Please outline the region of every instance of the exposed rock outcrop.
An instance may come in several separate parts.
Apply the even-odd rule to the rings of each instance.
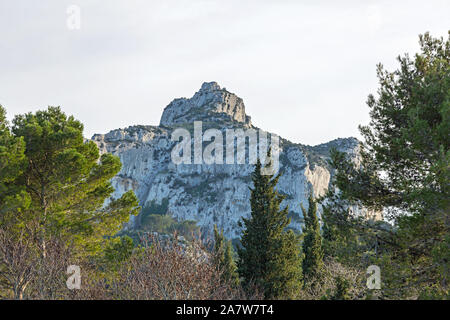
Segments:
[[[215,82],[204,83],[199,91],[195,93],[191,99],[181,98],[173,100],[164,110],[160,122],[160,126],[172,126],[177,124],[190,123],[196,121],[214,122],[221,121],[235,121],[241,123],[245,127],[251,127],[251,122],[250,117],[246,115],[243,100],[234,94],[229,92],[225,89],[221,89],[219,85]]]
[[[119,156],[123,164],[122,170],[113,180],[116,197],[131,188],[135,191],[142,205],[168,203],[166,212],[177,219],[196,220],[200,226],[210,229],[215,224],[224,229],[225,235],[231,238],[240,237],[238,222],[242,216],[248,216],[250,212],[250,189],[253,164],[185,164],[175,165],[171,160],[171,152],[175,142],[171,141],[171,134],[176,127],[192,125],[192,121],[202,121],[208,127],[223,130],[227,128],[254,128],[245,112],[245,107],[242,99],[224,89],[214,82],[203,84],[201,88],[192,98],[175,99],[164,110],[159,126],[136,126],[114,130],[106,134],[97,134],[92,137],[102,152],[109,152]],[[283,204],[288,204],[293,228],[300,229],[302,222],[301,203],[307,208],[307,197],[311,191],[315,196],[322,196],[328,188],[332,174],[327,162],[332,147],[357,157],[359,142],[354,138],[332,140],[328,143],[312,147],[293,143],[280,138],[280,171],[283,173],[277,186],[279,191],[287,196]],[[138,227],[138,219],[132,219],[129,228]]]

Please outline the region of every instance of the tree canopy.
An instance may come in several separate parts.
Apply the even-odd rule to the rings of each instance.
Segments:
[[[377,72],[380,86],[377,97],[370,95],[367,102],[370,109],[371,120],[369,125],[359,127],[365,140],[361,147],[361,164],[356,165],[342,153],[334,153],[333,158],[333,166],[337,169],[336,184],[342,199],[383,211],[388,221],[393,224],[393,228],[375,229],[379,251],[378,262],[385,267],[385,296],[422,297],[428,296],[439,297],[448,296],[449,254],[450,170],[449,166],[450,154],[450,39],[437,39],[427,33],[419,37],[421,51],[412,58],[407,55],[398,57],[399,68],[392,72],[386,71],[382,65],[378,65]]]
[[[8,164],[8,171],[15,175],[15,180],[3,178],[8,184],[8,189],[10,193],[16,190],[23,190],[30,199],[26,218],[23,223],[34,223],[37,227],[41,245],[44,255],[46,239],[56,235],[76,244],[85,253],[94,253],[99,250],[106,237],[116,234],[131,214],[136,214],[138,209],[138,200],[132,191],[126,192],[118,199],[111,198],[114,190],[110,181],[120,171],[121,165],[119,158],[110,154],[100,154],[95,142],[83,139],[83,125],[72,116],[66,116],[59,107],[50,107],[46,110],[14,117],[11,134],[6,126],[2,124],[3,139],[2,148],[14,148],[17,153],[9,153],[9,163],[21,163],[21,166]]]

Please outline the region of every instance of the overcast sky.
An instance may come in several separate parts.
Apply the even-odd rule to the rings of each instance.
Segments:
[[[357,126],[368,122],[367,94],[377,91],[376,64],[381,61],[389,70],[396,67],[395,57],[405,52],[413,53],[418,51],[418,34],[429,31],[436,36],[446,36],[449,25],[450,1],[376,1],[184,0],[102,0],[69,1],[61,0],[0,0],[0,103],[7,109],[9,120],[15,114],[43,109],[50,105],[60,105],[66,113],[72,114],[85,124],[85,137],[134,124],[157,125],[164,107],[177,97],[191,97],[205,81],[216,81],[245,100],[246,110],[255,125],[296,142],[314,145],[340,137],[359,136]],[[69,5],[77,5],[81,11],[80,29],[71,30],[67,24]]]

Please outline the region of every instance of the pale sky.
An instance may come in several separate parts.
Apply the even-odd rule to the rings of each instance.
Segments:
[[[381,61],[389,70],[397,67],[395,57],[406,52],[412,54],[418,50],[418,34],[430,31],[433,35],[446,37],[450,19],[450,1],[362,1],[226,0],[69,0],[0,0],[0,102],[7,110],[10,120],[13,115],[45,108],[49,105],[59,105],[68,113],[85,123],[85,137],[136,124],[157,125],[164,107],[175,98],[192,96],[205,81],[214,81],[244,99],[247,114],[251,116],[253,124],[295,142],[314,145],[340,137],[359,136],[357,126],[368,122],[367,94],[377,91],[376,64]],[[80,7],[80,29],[70,30],[67,25],[67,9],[71,4]]]

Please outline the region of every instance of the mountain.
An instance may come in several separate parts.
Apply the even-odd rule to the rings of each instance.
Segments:
[[[219,86],[216,82],[209,82],[202,85],[192,98],[175,99],[164,109],[159,126],[141,125],[114,130],[106,134],[96,134],[92,138],[97,144],[101,152],[109,152],[120,157],[123,165],[122,170],[113,180],[115,198],[130,189],[134,190],[145,210],[137,217],[132,217],[127,228],[138,229],[142,227],[143,215],[149,212],[170,215],[178,220],[194,220],[205,230],[211,230],[213,223],[224,229],[225,235],[230,238],[240,237],[238,222],[242,216],[248,216],[250,212],[249,189],[253,167],[248,161],[244,164],[174,164],[171,158],[171,152],[177,142],[171,141],[171,136],[175,129],[183,128],[193,132],[193,121],[202,121],[202,130],[214,128],[223,132],[227,129],[259,129],[251,124],[251,118],[246,114],[243,100],[236,95]],[[333,173],[327,162],[332,148],[348,153],[357,161],[358,157],[359,143],[356,138],[337,139],[327,143],[314,146],[303,145],[280,138],[279,147],[279,169],[282,174],[278,184],[278,190],[287,196],[283,204],[289,205],[289,211],[292,219],[291,228],[301,229],[302,217],[300,203],[307,207],[307,197],[311,191],[316,196],[324,195],[328,187]]]

